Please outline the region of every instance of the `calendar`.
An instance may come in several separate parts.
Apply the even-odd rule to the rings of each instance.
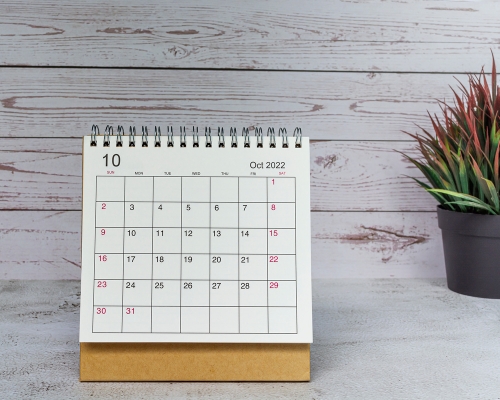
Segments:
[[[309,142],[298,129],[290,139],[282,128],[276,136],[271,128],[266,137],[258,127],[252,136],[246,128],[240,136],[232,129],[227,137],[221,127],[215,136],[207,127],[205,135],[198,135],[196,128],[188,135],[184,127],[175,137],[171,127],[163,137],[159,127],[155,127],[155,136],[149,136],[145,127],[141,135],[135,135],[135,128],[126,136],[121,126],[115,136],[109,125],[103,135],[98,135],[98,127],[93,126],[93,134],[83,138],[83,179],[82,260],[80,342],[191,342],[312,343],[309,159]]]

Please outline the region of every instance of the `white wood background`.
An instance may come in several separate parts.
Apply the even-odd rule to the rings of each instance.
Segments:
[[[491,52],[500,53],[500,2],[493,0],[469,1],[433,0],[397,0],[223,1],[121,1],[36,1],[1,1],[0,7],[0,279],[75,279],[80,275],[81,136],[89,133],[91,124],[154,125],[247,126],[301,127],[313,140],[311,153],[313,277],[444,277],[443,257],[434,201],[407,177],[420,174],[394,150],[412,152],[414,145],[402,131],[417,132],[416,124],[429,128],[426,112],[439,112],[436,99],[450,99],[457,79],[466,83],[466,73],[490,68]]]

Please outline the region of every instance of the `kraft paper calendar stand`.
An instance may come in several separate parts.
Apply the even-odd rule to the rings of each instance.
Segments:
[[[236,343],[80,343],[80,381],[310,381],[310,344]]]
[[[310,381],[310,344],[240,343],[80,343],[80,381]]]

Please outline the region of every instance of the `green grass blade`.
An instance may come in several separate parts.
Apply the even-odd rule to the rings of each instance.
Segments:
[[[465,201],[456,201],[452,202],[445,203],[448,205],[459,205],[468,207],[473,208],[481,209],[486,211],[490,214],[494,215],[498,215],[498,213],[494,211],[491,207],[487,206],[483,206],[479,204],[473,202]]]
[[[491,202],[492,203],[497,214],[500,213],[500,203],[498,193],[494,185],[490,180],[483,178],[486,183],[489,190]]]
[[[430,189],[429,192],[439,193],[444,194],[460,199],[466,200],[469,202],[473,203],[479,207],[485,209],[489,210],[492,214],[495,214],[495,212],[488,204],[476,197],[470,195],[454,192],[448,190],[436,189]]]

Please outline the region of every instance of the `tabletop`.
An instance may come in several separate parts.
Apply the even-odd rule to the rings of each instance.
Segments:
[[[79,358],[78,335],[80,285],[79,281],[0,281],[0,355],[0,390],[4,399],[35,398],[120,398],[124,399],[185,398],[216,398],[220,399],[249,398],[345,399],[350,398],[393,399],[412,398],[489,399],[498,398],[498,372],[500,365],[500,301],[466,297],[449,291],[443,279],[370,279],[356,280],[339,279],[335,280],[313,280],[314,342],[311,348],[311,383],[214,383],[210,382],[180,383],[163,382],[141,383],[79,383]]]

